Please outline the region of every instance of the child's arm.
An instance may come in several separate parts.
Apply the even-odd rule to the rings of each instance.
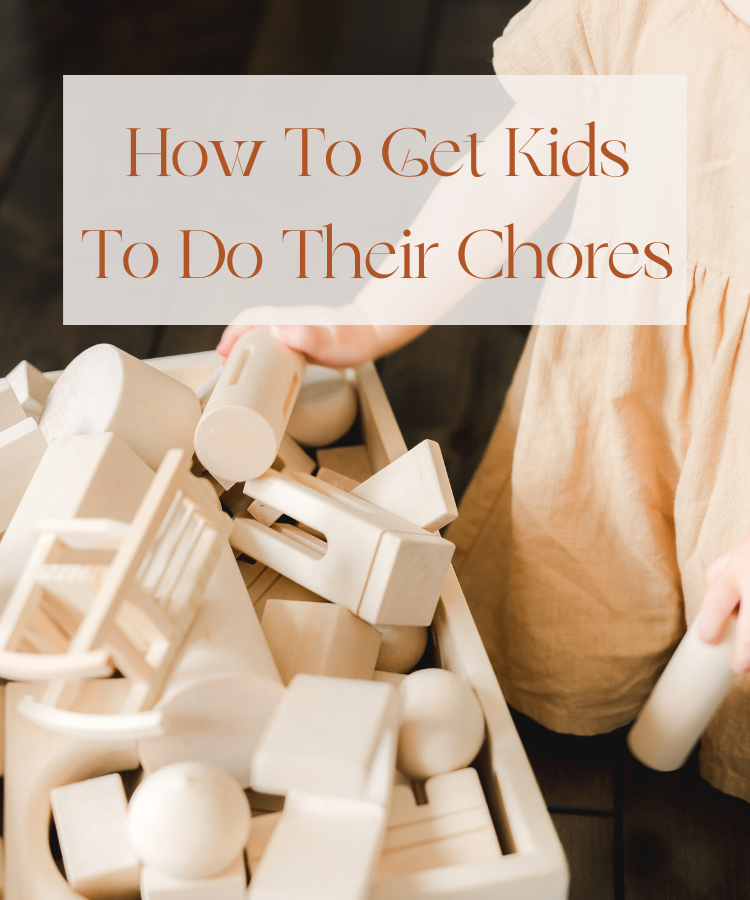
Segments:
[[[733,670],[741,674],[750,672],[750,535],[747,535],[733,550],[714,561],[706,571],[706,583],[707,591],[703,601],[699,626],[700,637],[709,644],[718,643],[730,618],[739,605],[736,637],[732,661]]]
[[[469,175],[469,154],[453,167],[465,166],[459,175],[442,178],[410,228],[408,240],[413,247],[438,243],[444,252],[425,256],[425,279],[372,278],[350,305],[342,307],[258,307],[245,310],[227,327],[217,350],[226,356],[239,335],[253,327],[273,325],[279,338],[314,361],[333,366],[352,366],[394,350],[420,334],[471,291],[479,281],[462,270],[453,253],[444,251],[459,246],[465,235],[480,229],[501,229],[514,222],[516,246],[527,239],[553,213],[576,179],[564,173],[554,177],[536,177],[529,166],[518,164],[519,175],[508,177],[508,127],[519,127],[518,135],[530,136],[537,119],[516,106],[479,148],[477,167],[483,177]],[[472,246],[471,269],[482,276],[493,274],[505,259],[505,249],[496,238],[488,238]],[[393,259],[387,258],[381,271],[393,269]]]

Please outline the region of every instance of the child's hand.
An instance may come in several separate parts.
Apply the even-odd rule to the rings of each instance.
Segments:
[[[729,619],[739,604],[736,639],[732,660],[732,668],[741,675],[750,671],[750,534],[730,552],[720,557],[709,566],[706,573],[707,591],[702,604],[699,628],[699,636],[708,643],[715,644],[719,642]]]
[[[423,327],[403,326],[375,327],[355,304],[338,308],[328,307],[256,307],[242,311],[225,330],[216,350],[226,358],[237,339],[248,330],[270,326],[272,332],[286,345],[303,353],[311,362],[336,368],[353,367],[392,351],[423,331]],[[309,324],[312,320],[318,324]]]

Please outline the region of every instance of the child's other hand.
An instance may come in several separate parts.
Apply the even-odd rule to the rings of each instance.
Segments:
[[[720,641],[726,625],[734,611],[739,607],[735,645],[732,660],[732,668],[741,675],[750,671],[750,534],[730,552],[716,559],[708,568],[706,574],[707,591],[702,604],[699,628],[699,636],[708,643],[715,644]]]

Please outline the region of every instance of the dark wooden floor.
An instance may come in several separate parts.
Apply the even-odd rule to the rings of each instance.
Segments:
[[[0,373],[26,357],[42,369],[60,368],[90,344],[108,340],[141,357],[187,352],[214,346],[221,329],[200,327],[63,327],[61,290],[62,170],[62,73],[298,73],[302,74],[435,73],[491,73],[491,44],[523,0],[211,0],[128,0],[0,0]],[[683,771],[665,776],[646,771],[627,754],[622,732],[591,739],[556,735],[518,715],[517,724],[571,863],[573,900],[737,900],[750,896],[750,806],[715,792],[698,778],[694,758]],[[431,436],[441,443],[457,495],[463,491],[483,452],[526,337],[526,328],[438,327],[380,364],[382,377],[409,445]]]

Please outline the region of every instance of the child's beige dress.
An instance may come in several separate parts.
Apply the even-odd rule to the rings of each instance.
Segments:
[[[460,517],[448,536],[457,543],[457,570],[509,703],[553,730],[582,734],[602,733],[632,721],[702,601],[706,566],[750,532],[750,30],[717,0],[535,0],[510,22],[494,48],[498,74],[686,74],[688,95],[688,323],[686,327],[541,327],[533,331],[488,450],[462,504]],[[729,695],[703,739],[700,770],[714,786],[750,801],[750,676],[743,676]]]

